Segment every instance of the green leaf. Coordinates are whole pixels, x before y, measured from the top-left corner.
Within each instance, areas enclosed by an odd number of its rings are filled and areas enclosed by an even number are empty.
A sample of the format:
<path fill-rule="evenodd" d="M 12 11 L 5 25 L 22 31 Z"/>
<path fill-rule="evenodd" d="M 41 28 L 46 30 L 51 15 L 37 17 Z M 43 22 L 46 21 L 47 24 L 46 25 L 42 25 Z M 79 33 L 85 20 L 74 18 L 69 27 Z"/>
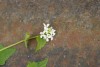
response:
<path fill-rule="evenodd" d="M 44 47 L 46 43 L 46 39 L 45 41 L 42 37 L 41 39 L 40 36 L 37 36 L 36 39 L 38 44 L 37 44 L 36 48 L 36 52 Z"/>
<path fill-rule="evenodd" d="M 28 67 L 46 67 L 48 61 L 47 57 L 45 60 L 38 62 L 29 62 L 27 66 Z"/>
<path fill-rule="evenodd" d="M 12 48 L 8 48 L 8 49 L 1 51 L 0 52 L 0 65 L 4 65 L 7 60 L 13 55 L 16 49 Z M 4 46 L 0 45 L 0 49 L 4 48 L 2 47 Z"/>
<path fill-rule="evenodd" d="M 25 44 L 26 49 L 28 46 L 28 41 L 30 37 L 30 34 L 27 32 L 25 35 L 25 42 L 24 40 Z"/>
<path fill-rule="evenodd" d="M 48 61 L 47 57 L 46 59 L 40 62 L 38 62 L 39 67 L 46 67 Z"/>
<path fill-rule="evenodd" d="M 38 67 L 38 64 L 35 62 L 29 62 L 27 66 L 28 67 Z"/>

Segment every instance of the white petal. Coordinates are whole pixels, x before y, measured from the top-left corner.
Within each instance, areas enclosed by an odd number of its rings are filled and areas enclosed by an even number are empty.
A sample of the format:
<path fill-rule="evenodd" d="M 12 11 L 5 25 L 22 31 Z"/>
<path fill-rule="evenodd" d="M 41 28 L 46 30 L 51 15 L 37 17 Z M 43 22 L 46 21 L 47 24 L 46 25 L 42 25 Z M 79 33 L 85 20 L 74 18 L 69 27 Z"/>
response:
<path fill-rule="evenodd" d="M 47 24 L 43 23 L 44 27 L 46 27 L 46 25 Z"/>
<path fill-rule="evenodd" d="M 47 37 L 46 39 L 47 43 L 49 40 Z"/>
<path fill-rule="evenodd" d="M 55 30 L 53 30 L 49 33 L 54 36 L 55 34 Z"/>
<path fill-rule="evenodd" d="M 54 36 L 55 36 L 55 33 L 51 34 Z"/>
<path fill-rule="evenodd" d="M 44 31 L 48 31 L 48 28 L 46 27 L 44 27 Z"/>
<path fill-rule="evenodd" d="M 56 30 L 52 29 L 53 34 Z"/>
<path fill-rule="evenodd" d="M 51 37 L 51 40 L 53 40 L 53 37 Z"/>
<path fill-rule="evenodd" d="M 43 34 L 43 32 L 40 32 L 40 34 Z"/>
<path fill-rule="evenodd" d="M 47 26 L 48 28 L 50 24 L 47 24 Z"/>

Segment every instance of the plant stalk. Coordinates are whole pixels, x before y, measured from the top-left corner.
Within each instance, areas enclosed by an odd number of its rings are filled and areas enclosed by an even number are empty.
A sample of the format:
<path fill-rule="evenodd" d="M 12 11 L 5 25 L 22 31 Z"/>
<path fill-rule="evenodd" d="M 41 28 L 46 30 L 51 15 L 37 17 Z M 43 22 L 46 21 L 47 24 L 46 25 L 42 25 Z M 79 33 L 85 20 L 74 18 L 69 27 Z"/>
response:
<path fill-rule="evenodd" d="M 1 49 L 0 48 L 0 52 L 7 49 L 17 45 L 24 42 L 25 40 L 24 39 L 22 40 L 17 42 L 8 46 Z M 35 37 L 33 37 L 29 38 L 29 40 L 37 37 L 36 35 Z"/>

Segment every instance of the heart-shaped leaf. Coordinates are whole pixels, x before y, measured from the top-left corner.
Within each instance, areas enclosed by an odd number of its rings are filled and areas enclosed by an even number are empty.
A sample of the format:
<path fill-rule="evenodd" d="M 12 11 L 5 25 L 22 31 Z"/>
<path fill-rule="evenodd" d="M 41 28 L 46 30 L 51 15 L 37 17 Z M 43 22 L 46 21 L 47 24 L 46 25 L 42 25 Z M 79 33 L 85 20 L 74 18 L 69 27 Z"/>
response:
<path fill-rule="evenodd" d="M 7 60 L 13 55 L 16 49 L 14 48 L 10 48 L 6 49 L 2 51 L 0 51 L 0 65 L 4 65 Z M 2 47 L 4 46 L 0 45 L 0 49 L 4 48 Z"/>
<path fill-rule="evenodd" d="M 45 59 L 45 60 L 37 62 L 29 62 L 27 66 L 28 67 L 46 67 L 48 60 L 49 59 Z"/>
<path fill-rule="evenodd" d="M 47 41 L 42 38 L 39 37 L 41 36 L 37 36 L 36 39 L 38 44 L 37 44 L 36 48 L 36 52 L 45 46 L 46 42 Z"/>

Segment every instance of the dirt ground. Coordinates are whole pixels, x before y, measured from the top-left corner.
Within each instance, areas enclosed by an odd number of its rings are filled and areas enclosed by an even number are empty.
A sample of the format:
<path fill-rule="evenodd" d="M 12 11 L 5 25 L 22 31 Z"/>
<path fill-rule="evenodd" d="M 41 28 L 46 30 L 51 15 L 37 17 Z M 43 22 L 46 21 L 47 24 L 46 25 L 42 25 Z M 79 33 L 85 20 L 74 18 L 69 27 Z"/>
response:
<path fill-rule="evenodd" d="M 29 32 L 34 35 L 38 35 L 43 29 L 43 23 L 48 23 L 56 29 L 56 36 L 55 36 L 53 41 L 48 42 L 44 48 L 40 51 L 36 53 L 34 52 L 36 45 L 37 44 L 35 40 L 31 40 L 28 49 L 25 48 L 24 43 L 21 44 L 16 46 L 15 48 L 17 49 L 16 53 L 8 60 L 4 66 L 0 66 L 1 67 L 26 67 L 28 61 L 39 61 L 45 58 L 49 58 L 49 60 L 47 66 L 48 67 L 100 67 L 100 0 L 0 0 L 0 43 L 1 43 L 5 46 L 14 43 L 23 39 L 26 32 Z"/>

